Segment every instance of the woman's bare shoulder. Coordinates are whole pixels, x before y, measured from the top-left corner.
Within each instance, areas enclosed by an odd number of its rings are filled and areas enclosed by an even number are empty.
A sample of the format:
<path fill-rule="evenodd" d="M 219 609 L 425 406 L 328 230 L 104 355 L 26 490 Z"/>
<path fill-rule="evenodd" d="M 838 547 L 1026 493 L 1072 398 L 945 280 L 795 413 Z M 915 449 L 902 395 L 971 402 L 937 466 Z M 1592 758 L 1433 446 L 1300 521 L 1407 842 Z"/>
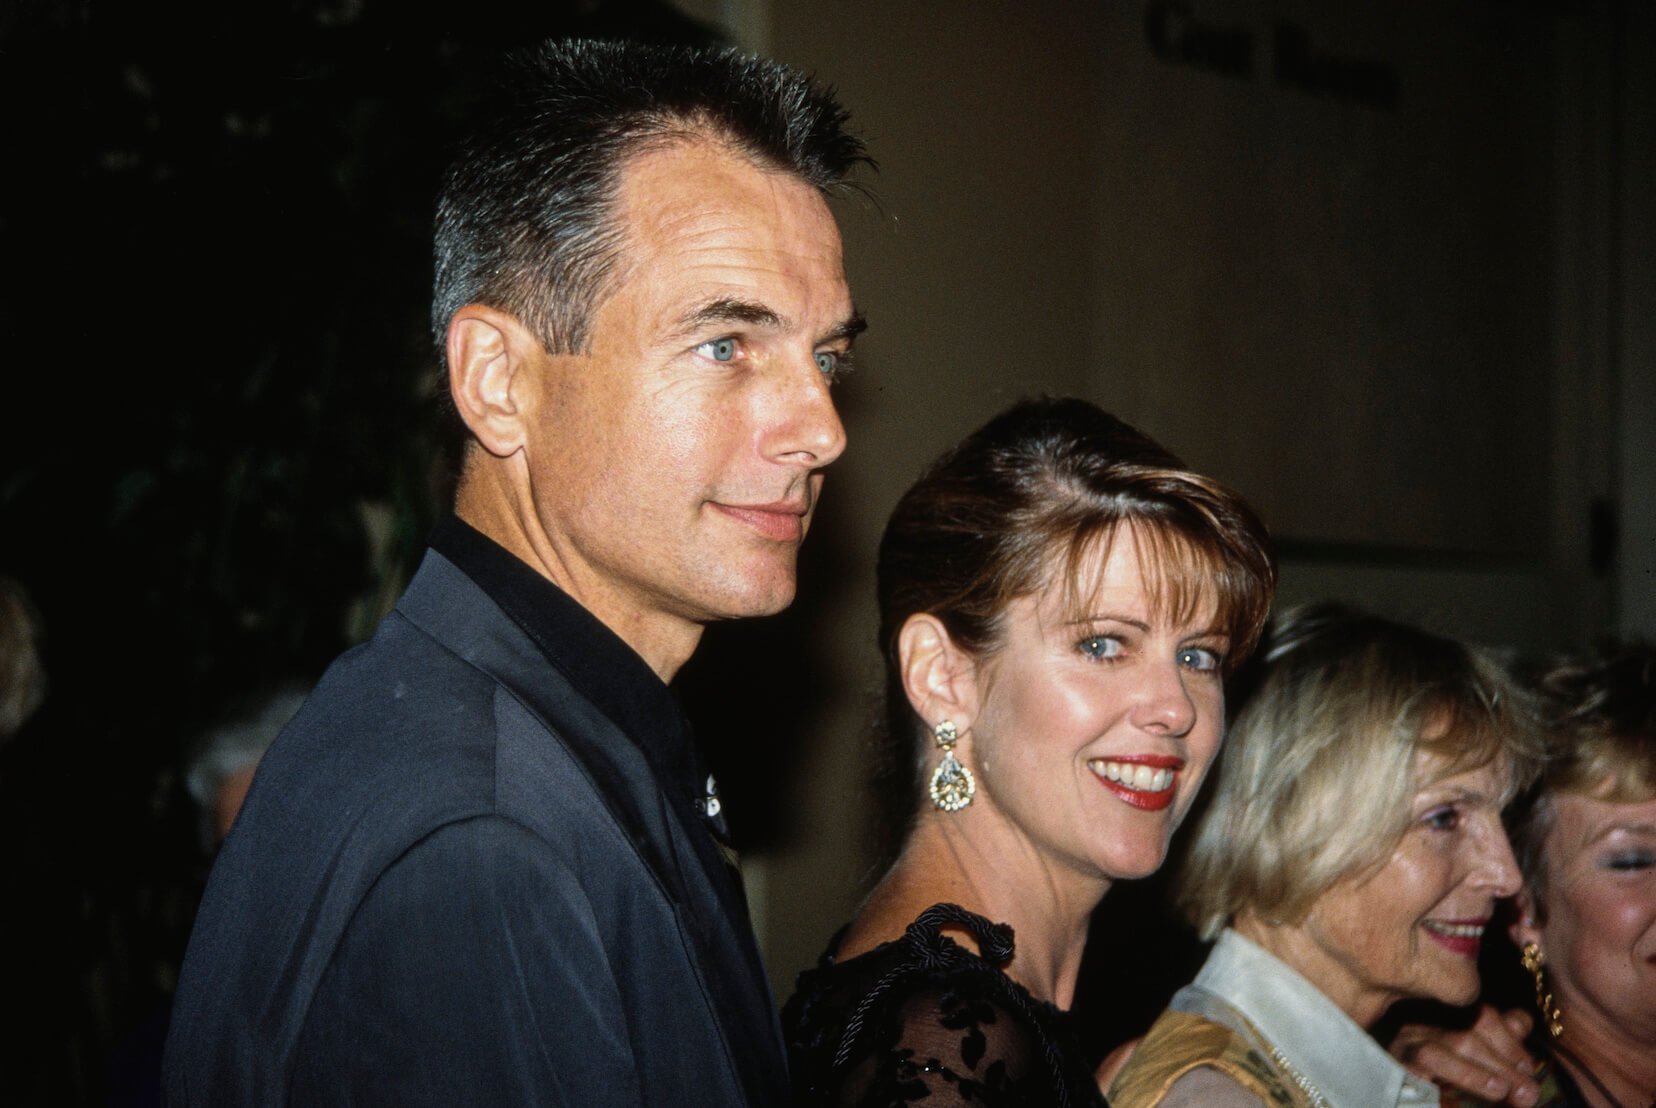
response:
<path fill-rule="evenodd" d="M 913 864 L 911 857 L 906 857 L 871 893 L 847 929 L 835 954 L 837 960 L 843 961 L 902 938 L 912 924 L 933 907 L 945 903 L 961 903 L 970 910 L 973 906 L 962 901 L 959 888 L 933 878 L 929 867 Z M 945 922 L 940 926 L 944 933 L 971 952 L 983 954 L 980 945 L 966 926 Z"/>

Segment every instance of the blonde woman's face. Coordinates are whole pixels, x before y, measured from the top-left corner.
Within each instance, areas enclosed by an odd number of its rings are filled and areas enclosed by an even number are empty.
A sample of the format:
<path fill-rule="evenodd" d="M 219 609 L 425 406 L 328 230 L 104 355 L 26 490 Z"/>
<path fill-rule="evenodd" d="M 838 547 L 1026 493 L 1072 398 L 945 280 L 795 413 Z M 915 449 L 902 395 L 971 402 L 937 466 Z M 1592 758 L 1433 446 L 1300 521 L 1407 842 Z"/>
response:
<path fill-rule="evenodd" d="M 1546 956 L 1550 985 L 1565 1016 L 1566 1041 L 1597 1025 L 1656 1048 L 1656 799 L 1635 803 L 1613 803 L 1578 794 L 1554 796 L 1554 822 L 1542 850 L 1547 876 L 1546 919 L 1536 936 Z"/>
<path fill-rule="evenodd" d="M 1448 776 L 1434 775 L 1435 755 L 1417 755 L 1416 778 L 1428 782 L 1413 796 L 1410 825 L 1383 866 L 1370 874 L 1340 882 L 1318 899 L 1301 925 L 1290 962 L 1359 1023 L 1369 1025 L 1395 1001 L 1410 997 L 1431 998 L 1459 1006 L 1476 998 L 1480 988 L 1477 960 L 1482 938 L 1498 899 L 1514 894 L 1521 879 L 1500 819 L 1499 807 L 1505 781 L 1505 769 L 1495 764 Z"/>

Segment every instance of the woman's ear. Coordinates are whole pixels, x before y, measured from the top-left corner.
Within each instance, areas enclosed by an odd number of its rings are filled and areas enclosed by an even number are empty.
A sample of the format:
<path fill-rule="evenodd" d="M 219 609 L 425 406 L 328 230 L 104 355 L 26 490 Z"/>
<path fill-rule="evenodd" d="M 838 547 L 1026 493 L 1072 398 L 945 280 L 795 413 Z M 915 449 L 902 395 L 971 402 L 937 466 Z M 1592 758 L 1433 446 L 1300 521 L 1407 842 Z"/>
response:
<path fill-rule="evenodd" d="M 930 727 L 945 719 L 953 721 L 960 735 L 968 732 L 977 713 L 979 704 L 979 678 L 977 660 L 955 644 L 942 622 L 931 613 L 917 613 L 906 620 L 898 635 L 900 673 L 909 702 L 919 716 Z"/>
<path fill-rule="evenodd" d="M 1509 925 L 1508 933 L 1514 944 L 1521 950 L 1529 943 L 1541 944 L 1541 933 L 1540 928 L 1542 920 L 1539 905 L 1530 887 L 1526 884 L 1514 895 L 1513 903 L 1517 918 Z"/>

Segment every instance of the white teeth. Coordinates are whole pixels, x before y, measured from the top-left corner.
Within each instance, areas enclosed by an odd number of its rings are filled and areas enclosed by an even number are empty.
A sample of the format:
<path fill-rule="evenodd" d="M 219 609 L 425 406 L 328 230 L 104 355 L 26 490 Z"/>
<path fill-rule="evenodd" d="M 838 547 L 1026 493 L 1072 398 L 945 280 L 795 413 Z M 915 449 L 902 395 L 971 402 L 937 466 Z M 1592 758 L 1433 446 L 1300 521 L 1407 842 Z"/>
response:
<path fill-rule="evenodd" d="M 1175 770 L 1168 768 L 1157 768 L 1148 765 L 1093 758 L 1088 764 L 1095 774 L 1134 790 L 1153 793 L 1165 791 L 1171 787 L 1176 775 Z"/>
<path fill-rule="evenodd" d="M 1485 924 L 1451 924 L 1428 920 L 1423 923 L 1427 929 L 1446 936 L 1464 938 L 1474 938 L 1481 937 L 1485 929 Z"/>

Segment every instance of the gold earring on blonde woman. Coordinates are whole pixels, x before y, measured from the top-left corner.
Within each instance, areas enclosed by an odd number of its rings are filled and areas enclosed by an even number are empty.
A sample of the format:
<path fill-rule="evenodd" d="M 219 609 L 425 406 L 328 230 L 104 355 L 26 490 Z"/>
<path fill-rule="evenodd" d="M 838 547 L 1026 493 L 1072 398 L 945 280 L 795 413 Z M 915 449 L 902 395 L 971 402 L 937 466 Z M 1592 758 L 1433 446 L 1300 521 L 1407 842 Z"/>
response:
<path fill-rule="evenodd" d="M 1521 953 L 1522 966 L 1534 977 L 1537 1007 L 1553 1039 L 1558 1039 L 1564 1031 L 1560 1010 L 1554 1003 L 1552 994 L 1546 990 L 1543 973 L 1545 957 L 1538 943 L 1532 941 L 1525 945 Z"/>

